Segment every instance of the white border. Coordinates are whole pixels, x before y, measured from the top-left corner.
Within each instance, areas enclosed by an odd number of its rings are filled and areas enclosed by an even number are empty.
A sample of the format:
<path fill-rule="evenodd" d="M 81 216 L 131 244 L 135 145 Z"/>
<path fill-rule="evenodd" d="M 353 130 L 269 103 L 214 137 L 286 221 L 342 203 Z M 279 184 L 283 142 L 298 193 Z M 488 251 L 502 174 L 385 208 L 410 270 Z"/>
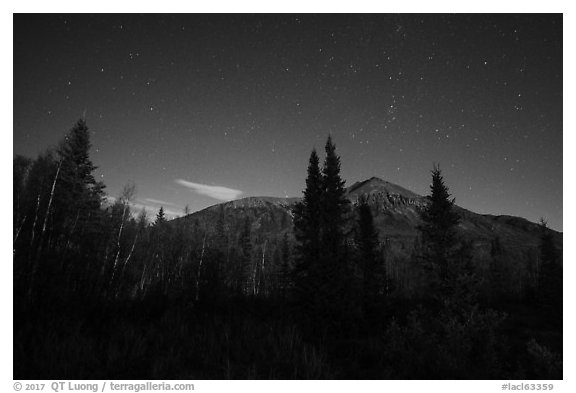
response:
<path fill-rule="evenodd" d="M 1 63 L 4 91 L 1 109 L 4 126 L 3 141 L 0 145 L 4 164 L 0 166 L 3 179 L 12 186 L 12 163 L 7 161 L 13 156 L 8 151 L 13 144 L 13 134 L 9 131 L 13 124 L 13 13 L 38 13 L 102 12 L 154 12 L 163 13 L 182 12 L 205 13 L 217 12 L 240 13 L 253 12 L 360 13 L 387 13 L 406 12 L 410 13 L 467 12 L 511 13 L 564 12 L 564 90 L 567 94 L 564 101 L 564 114 L 572 114 L 574 100 L 572 94 L 576 87 L 572 73 L 574 69 L 574 26 L 575 22 L 572 4 L 568 1 L 482 1 L 472 5 L 460 0 L 394 2 L 357 0 L 344 2 L 327 1 L 291 0 L 280 2 L 258 0 L 203 2 L 196 2 L 181 0 L 165 0 L 161 2 L 123 1 L 104 0 L 95 2 L 65 1 L 35 1 L 11 1 L 2 3 L 1 35 L 2 46 L 8 54 Z M 341 392 L 359 391 L 380 392 L 386 387 L 392 391 L 441 391 L 449 393 L 474 392 L 495 392 L 501 390 L 501 384 L 509 381 L 270 381 L 247 382 L 237 381 L 196 381 L 196 390 L 206 392 L 224 390 L 228 391 L 267 392 L 272 388 L 278 393 L 304 389 L 311 391 L 327 390 Z M 574 315 L 573 308 L 574 292 L 572 282 L 574 275 L 574 225 L 575 209 L 570 197 L 576 195 L 574 183 L 570 176 L 576 169 L 575 154 L 571 154 L 575 145 L 575 130 L 573 116 L 564 116 L 564 199 L 565 203 L 564 210 L 564 332 L 564 381 L 554 381 L 554 391 L 575 391 L 574 372 Z M 12 285 L 11 246 L 8 242 L 11 237 L 11 219 L 5 218 L 0 239 L 2 255 L 0 280 L 2 311 L 10 316 L 0 324 L 3 350 L 0 359 L 1 391 L 13 392 L 12 367 L 13 326 L 12 321 Z M 12 204 L 12 192 L 1 194 L 7 212 Z"/>

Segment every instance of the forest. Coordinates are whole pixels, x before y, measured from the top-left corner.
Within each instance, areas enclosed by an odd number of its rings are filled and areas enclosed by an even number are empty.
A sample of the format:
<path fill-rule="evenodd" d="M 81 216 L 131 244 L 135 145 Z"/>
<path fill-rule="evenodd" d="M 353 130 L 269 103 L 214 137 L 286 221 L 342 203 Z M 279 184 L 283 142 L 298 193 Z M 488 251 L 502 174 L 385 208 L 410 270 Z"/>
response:
<path fill-rule="evenodd" d="M 293 206 L 292 219 L 281 224 L 291 230 L 275 238 L 261 238 L 253 229 L 253 216 L 233 225 L 223 208 L 218 208 L 213 231 L 209 231 L 183 211 L 183 218 L 168 220 L 162 208 L 154 218 L 131 207 L 137 188 L 129 183 L 118 196 L 106 196 L 105 185 L 95 179 L 89 131 L 85 120 L 80 118 L 57 146 L 33 159 L 16 155 L 13 160 L 14 379 L 562 379 L 562 258 L 545 221 L 541 220 L 538 253 L 539 266 L 533 285 L 517 296 L 510 296 L 506 286 L 514 279 L 503 267 L 499 244 L 493 244 L 488 276 L 478 277 L 468 245 L 457 229 L 461 219 L 439 165 L 433 167 L 427 205 L 420 210 L 420 244 L 410 255 L 421 283 L 417 296 L 406 296 L 385 263 L 385 244 L 381 243 L 367 197 L 352 204 L 345 194 L 345 181 L 341 176 L 341 162 L 331 137 L 327 139 L 323 162 L 315 150 L 311 151 L 302 199 Z"/>

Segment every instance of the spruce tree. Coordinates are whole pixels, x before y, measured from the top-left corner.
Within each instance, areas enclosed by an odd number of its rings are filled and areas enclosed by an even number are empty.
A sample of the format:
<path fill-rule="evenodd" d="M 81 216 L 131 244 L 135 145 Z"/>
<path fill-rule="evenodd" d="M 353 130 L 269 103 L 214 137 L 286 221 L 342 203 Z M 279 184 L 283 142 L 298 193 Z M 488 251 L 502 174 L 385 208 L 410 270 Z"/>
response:
<path fill-rule="evenodd" d="M 422 234 L 422 240 L 426 247 L 425 255 L 429 261 L 439 268 L 439 274 L 441 278 L 446 278 L 448 273 L 447 259 L 452 255 L 456 241 L 456 227 L 459 222 L 459 218 L 453 209 L 455 200 L 450 198 L 447 186 L 444 183 L 443 177 L 438 166 L 434 166 L 432 173 L 432 183 L 430 187 L 431 193 L 428 199 L 428 204 L 421 214 L 421 218 L 423 223 L 420 227 Z"/>
<path fill-rule="evenodd" d="M 165 215 L 163 207 L 161 206 L 156 216 L 155 223 L 154 221 L 154 226 L 158 227 L 162 225 L 167 221 Z"/>
<path fill-rule="evenodd" d="M 315 294 L 316 308 L 318 313 L 338 324 L 352 312 L 354 307 L 352 292 L 353 276 L 348 253 L 348 248 L 346 243 L 347 227 L 350 211 L 350 204 L 346 196 L 345 182 L 340 175 L 340 159 L 336 152 L 336 148 L 329 135 L 325 147 L 326 154 L 322 174 L 322 186 L 320 214 L 320 236 L 321 253 L 318 265 L 318 276 L 315 283 Z"/>
<path fill-rule="evenodd" d="M 103 230 L 104 212 L 101 208 L 104 195 L 104 184 L 96 181 L 93 173 L 96 168 L 90 159 L 89 152 L 91 147 L 90 136 L 85 120 L 81 118 L 58 145 L 55 172 L 49 179 L 43 179 L 43 183 L 49 187 L 49 191 L 40 197 L 45 202 L 44 218 L 38 222 L 39 233 L 33 270 L 47 268 L 52 269 L 52 274 L 66 266 L 65 258 L 75 263 L 63 272 L 55 274 L 58 278 L 68 277 L 72 288 L 82 290 L 91 286 L 96 279 L 96 272 L 100 271 L 107 235 Z M 45 270 L 41 275 L 49 276 Z M 65 290 L 66 284 L 61 286 L 61 290 Z M 51 266 L 49 266 L 48 259 L 52 259 Z"/>
<path fill-rule="evenodd" d="M 85 120 L 81 118 L 66 135 L 59 145 L 57 150 L 59 171 L 54 178 L 55 191 L 53 205 L 53 217 L 51 221 L 53 233 L 49 238 L 56 238 L 67 239 L 63 243 L 66 248 L 65 253 L 72 263 L 70 275 L 79 288 L 88 288 L 96 278 L 96 274 L 101 271 L 101 260 L 106 258 L 106 244 L 110 235 L 105 229 L 105 211 L 101 208 L 104 197 L 104 183 L 95 180 L 94 172 L 97 168 L 91 161 L 89 152 L 91 148 L 90 133 Z M 90 284 L 78 284 L 78 276 L 86 277 Z M 73 254 L 67 250 L 74 250 Z"/>
<path fill-rule="evenodd" d="M 325 146 L 326 156 L 323 169 L 321 203 L 321 210 L 322 243 L 323 251 L 329 253 L 333 257 L 342 254 L 345 240 L 345 227 L 347 222 L 349 211 L 349 201 L 346 197 L 345 181 L 341 179 L 340 172 L 340 159 L 336 152 L 336 148 L 329 136 Z"/>
<path fill-rule="evenodd" d="M 320 215 L 322 191 L 322 176 L 319 166 L 319 159 L 315 149 L 310 154 L 303 200 L 294 206 L 294 232 L 297 242 L 295 267 L 293 271 L 293 280 L 295 285 L 296 297 L 300 304 L 304 304 L 310 301 L 314 288 L 314 282 L 318 280 L 317 274 L 318 272 L 317 266 L 320 258 L 320 226 L 321 224 Z"/>
<path fill-rule="evenodd" d="M 58 153 L 61 165 L 61 172 L 57 187 L 57 201 L 63 214 L 60 221 L 66 225 L 72 225 L 66 218 L 74 217 L 79 210 L 83 224 L 92 225 L 100 208 L 104 194 L 104 184 L 95 180 L 93 173 L 97 168 L 92 162 L 89 156 L 91 146 L 89 130 L 84 119 L 80 119 L 65 137 L 58 149 Z"/>
<path fill-rule="evenodd" d="M 336 153 L 335 146 L 329 136 L 325 147 L 326 155 L 322 172 L 319 169 L 318 155 L 313 151 L 310 157 L 303 201 L 297 204 L 294 213 L 294 224 L 297 243 L 297 258 L 294 273 L 294 282 L 297 297 L 315 322 L 327 321 L 339 322 L 350 307 L 350 295 L 352 272 L 350 268 L 346 242 L 346 227 L 349 216 L 349 202 L 346 197 L 345 183 L 340 176 L 340 159 Z"/>
<path fill-rule="evenodd" d="M 454 210 L 455 199 L 451 198 L 439 167 L 435 165 L 432 171 L 432 183 L 430 187 L 431 194 L 428 198 L 428 202 L 421 214 L 422 223 L 419 228 L 422 234 L 422 239 L 424 248 L 423 255 L 425 266 L 430 274 L 429 278 L 433 285 L 432 289 L 434 292 L 441 291 L 437 295 L 446 296 L 448 292 L 452 293 L 451 288 L 455 283 L 458 274 L 455 262 L 457 240 L 456 235 L 456 228 L 459 222 L 459 216 Z"/>
<path fill-rule="evenodd" d="M 378 252 L 378 233 L 374 225 L 372 213 L 366 197 L 362 196 L 359 200 L 357 211 L 358 211 L 358 219 L 355 240 L 358 250 L 358 261 L 361 274 L 361 281 L 362 295 L 365 308 L 375 300 L 384 284 L 385 276 L 381 259 Z"/>
<path fill-rule="evenodd" d="M 562 306 L 562 290 L 563 286 L 562 279 L 562 268 L 560 264 L 558 253 L 555 247 L 553 233 L 548 227 L 545 220 L 541 218 L 540 227 L 541 232 L 540 239 L 540 271 L 538 283 L 538 295 L 540 304 L 558 311 L 556 314 L 561 314 Z"/>

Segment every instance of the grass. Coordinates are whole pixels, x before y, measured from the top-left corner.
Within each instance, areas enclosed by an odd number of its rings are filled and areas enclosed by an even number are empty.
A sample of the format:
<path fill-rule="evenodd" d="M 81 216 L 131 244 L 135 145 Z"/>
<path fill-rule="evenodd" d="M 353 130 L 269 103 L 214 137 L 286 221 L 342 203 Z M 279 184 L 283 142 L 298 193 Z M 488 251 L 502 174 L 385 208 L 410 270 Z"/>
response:
<path fill-rule="evenodd" d="M 20 314 L 16 325 L 14 343 L 14 377 L 18 379 L 264 379 L 318 379 L 332 377 L 325 356 L 317 347 L 304 341 L 297 326 L 269 318 L 236 304 L 235 310 L 210 311 L 190 304 L 160 304 L 156 302 L 139 302 L 114 305 L 52 308 L 48 310 L 30 309 Z"/>
<path fill-rule="evenodd" d="M 561 333 L 527 308 L 511 309 L 512 313 L 495 336 L 487 335 L 486 341 L 476 342 L 481 337 L 465 324 L 437 321 L 431 312 L 414 317 L 405 306 L 400 310 L 388 311 L 370 322 L 357 321 L 358 327 L 343 334 L 319 333 L 299 325 L 284 304 L 254 299 L 229 299 L 226 303 L 198 304 L 182 299 L 169 299 L 158 296 L 140 301 L 101 303 L 80 299 L 60 301 L 51 299 L 32 306 L 15 305 L 14 354 L 14 379 L 357 379 L 432 379 L 453 378 L 556 379 L 562 377 Z"/>

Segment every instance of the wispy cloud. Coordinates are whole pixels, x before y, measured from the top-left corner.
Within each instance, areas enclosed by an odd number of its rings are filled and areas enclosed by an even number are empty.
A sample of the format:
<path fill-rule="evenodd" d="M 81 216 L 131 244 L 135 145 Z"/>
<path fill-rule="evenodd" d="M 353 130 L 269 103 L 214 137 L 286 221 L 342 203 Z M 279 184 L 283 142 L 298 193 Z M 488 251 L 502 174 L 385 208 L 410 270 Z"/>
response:
<path fill-rule="evenodd" d="M 173 204 L 173 203 L 161 200 L 154 199 L 150 198 L 144 198 L 144 201 L 154 204 L 165 206 L 169 206 L 178 207 L 178 205 Z"/>
<path fill-rule="evenodd" d="M 153 220 L 155 215 L 158 213 L 159 207 L 137 202 L 133 202 L 129 204 L 132 210 L 133 209 L 132 213 L 136 216 L 143 208 L 149 215 L 150 213 L 149 219 Z M 164 206 L 164 213 L 172 218 L 178 217 L 183 215 L 184 212 L 165 208 Z"/>
<path fill-rule="evenodd" d="M 138 199 L 134 201 L 129 202 L 131 213 L 134 218 L 136 218 L 140 212 L 144 209 L 147 213 L 149 220 L 154 220 L 155 216 L 158 212 L 160 206 L 163 206 L 165 215 L 170 218 L 174 218 L 179 217 L 183 215 L 183 211 L 179 210 L 177 205 L 164 201 L 145 198 L 144 200 Z M 105 198 L 110 205 L 114 204 L 118 198 L 111 196 L 105 196 Z M 167 205 L 171 206 L 177 209 L 171 209 L 166 207 Z"/>
<path fill-rule="evenodd" d="M 214 186 L 191 182 L 181 179 L 176 179 L 175 182 L 201 195 L 205 195 L 218 200 L 224 201 L 228 201 L 236 199 L 244 193 L 242 191 L 222 186 Z"/>

